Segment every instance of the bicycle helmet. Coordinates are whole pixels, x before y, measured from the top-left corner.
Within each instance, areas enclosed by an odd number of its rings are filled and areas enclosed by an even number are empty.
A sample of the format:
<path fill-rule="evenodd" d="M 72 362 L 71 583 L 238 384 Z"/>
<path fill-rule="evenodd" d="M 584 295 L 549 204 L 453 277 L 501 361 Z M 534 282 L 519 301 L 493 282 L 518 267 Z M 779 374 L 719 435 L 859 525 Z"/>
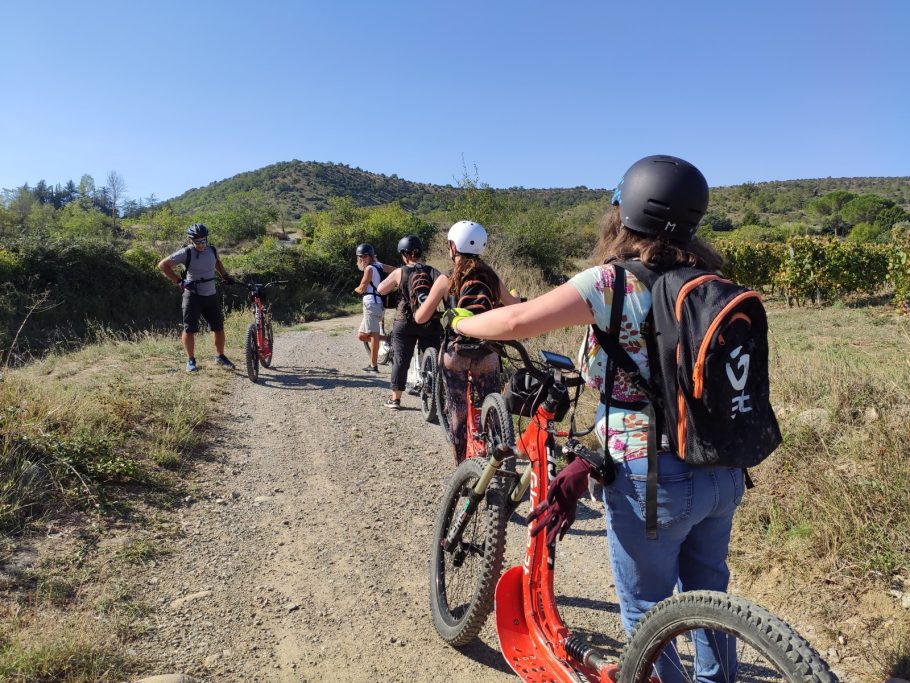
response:
<path fill-rule="evenodd" d="M 187 234 L 189 238 L 194 240 L 206 238 L 209 233 L 207 228 L 204 224 L 198 223 L 193 223 L 187 230 Z"/>
<path fill-rule="evenodd" d="M 397 251 L 400 253 L 419 251 L 417 252 L 422 252 L 422 242 L 416 235 L 408 235 L 400 239 L 397 246 Z"/>
<path fill-rule="evenodd" d="M 486 229 L 480 224 L 472 221 L 462 220 L 452 225 L 448 232 L 447 238 L 449 242 L 453 243 L 458 254 L 481 256 L 486 247 L 488 238 Z"/>
<path fill-rule="evenodd" d="M 363 243 L 358 245 L 356 249 L 356 256 L 375 256 L 375 251 L 373 246 L 367 243 Z"/>
<path fill-rule="evenodd" d="M 620 206 L 621 223 L 632 231 L 677 242 L 687 242 L 692 239 L 708 205 L 708 185 L 702 173 L 692 164 L 677 157 L 665 155 L 653 155 L 639 160 L 628 169 L 617 186 L 610 203 Z"/>

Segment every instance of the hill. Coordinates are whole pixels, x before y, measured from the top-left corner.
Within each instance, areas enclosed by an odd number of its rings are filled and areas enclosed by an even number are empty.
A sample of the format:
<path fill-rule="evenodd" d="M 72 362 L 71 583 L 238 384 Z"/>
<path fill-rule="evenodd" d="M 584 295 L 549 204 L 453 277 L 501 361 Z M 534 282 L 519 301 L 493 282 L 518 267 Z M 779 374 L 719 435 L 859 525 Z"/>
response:
<path fill-rule="evenodd" d="M 287 217 L 296 219 L 305 213 L 329 209 L 331 197 L 351 197 L 355 206 L 368 207 L 398 201 L 404 209 L 423 215 L 448 208 L 461 191 L 458 186 L 423 183 L 366 171 L 343 164 L 293 160 L 274 164 L 190 190 L 168 201 L 174 211 L 185 215 L 219 209 L 230 195 L 254 190 L 262 193 Z M 831 178 L 775 181 L 715 187 L 711 189 L 709 212 L 726 216 L 735 224 L 759 221 L 772 224 L 807 220 L 807 206 L 815 199 L 835 190 L 845 190 L 855 195 L 874 194 L 910 210 L 910 177 L 867 178 Z M 510 206 L 539 206 L 559 210 L 608 199 L 613 189 L 583 187 L 531 189 L 519 187 L 490 190 L 498 197 L 510 200 Z"/>
<path fill-rule="evenodd" d="M 174 211 L 184 214 L 217 210 L 230 194 L 255 190 L 260 191 L 274 202 L 285 215 L 298 219 L 303 213 L 328 209 L 330 197 L 351 197 L 355 206 L 366 207 L 399 201 L 404 209 L 422 214 L 447 207 L 461 190 L 456 186 L 421 183 L 367 171 L 341 164 L 292 160 L 274 164 L 212 183 L 205 187 L 192 189 L 168 201 Z M 519 188 L 495 189 L 494 193 L 518 199 L 523 204 L 535 203 L 551 208 L 562 209 L 608 197 L 611 190 L 578 187 L 566 189 L 531 189 Z"/>

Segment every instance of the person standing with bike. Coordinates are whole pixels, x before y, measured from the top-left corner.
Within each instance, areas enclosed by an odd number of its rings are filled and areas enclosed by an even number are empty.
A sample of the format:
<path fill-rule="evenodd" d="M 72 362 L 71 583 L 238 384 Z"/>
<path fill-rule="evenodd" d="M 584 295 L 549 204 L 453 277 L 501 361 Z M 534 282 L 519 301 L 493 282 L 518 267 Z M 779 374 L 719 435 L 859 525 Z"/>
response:
<path fill-rule="evenodd" d="M 465 308 L 477 314 L 498 306 L 518 303 L 520 299 L 508 291 L 497 274 L 481 257 L 487 246 L 488 236 L 485 227 L 473 221 L 461 220 L 452 225 L 446 237 L 454 269 L 447 275 L 443 274 L 434 282 L 429 294 L 414 316 L 416 323 L 428 322 L 435 313 L 440 302 L 446 300 L 447 308 Z M 500 389 L 500 360 L 498 354 L 478 345 L 466 343 L 460 335 L 446 336 L 442 362 L 447 404 L 437 409 L 446 411 L 456 467 L 466 458 L 468 407 L 466 403 L 469 372 L 480 403 L 489 394 Z"/>
<path fill-rule="evenodd" d="M 657 539 L 646 538 L 645 491 L 648 474 L 648 418 L 643 409 L 649 401 L 620 369 L 610 396 L 600 403 L 596 418 L 596 435 L 615 465 L 615 482 L 604 489 L 611 564 L 624 627 L 628 634 L 651 607 L 678 589 L 726 591 L 729 578 L 727 558 L 733 515 L 744 494 L 744 477 L 741 468 L 690 466 L 660 443 L 657 491 Z M 637 259 L 651 270 L 665 270 L 681 265 L 717 272 L 723 257 L 693 235 L 708 205 L 708 185 L 698 169 L 684 160 L 664 155 L 641 159 L 624 174 L 605 217 L 596 256 L 606 262 L 575 275 L 569 282 L 530 302 L 471 316 L 469 311 L 451 311 L 444 319 L 456 333 L 476 338 L 498 340 L 529 338 L 570 325 L 594 325 L 608 331 L 612 318 L 621 324 L 620 346 L 631 356 L 644 380 L 650 378 L 648 349 L 642 329 L 652 302 L 650 290 L 627 270 L 622 309 L 613 317 L 613 284 L 617 271 L 609 262 L 610 258 Z M 534 532 L 545 532 L 550 543 L 562 537 L 574 521 L 577 502 L 586 489 L 591 466 L 578 457 L 555 477 L 547 499 L 530 514 L 538 520 Z M 731 681 L 737 666 L 734 646 L 729 648 L 724 634 L 709 638 L 702 632 L 696 643 L 697 681 Z M 582 369 L 589 385 L 600 391 L 610 361 L 589 329 L 582 350 Z M 679 681 L 678 672 L 660 671 L 662 681 Z"/>
<path fill-rule="evenodd" d="M 363 310 L 363 318 L 358 331 L 358 339 L 364 343 L 370 355 L 370 361 L 365 371 L 378 373 L 378 361 L 380 338 L 383 319 L 385 311 L 383 299 L 379 294 L 377 289 L 385 274 L 389 273 L 395 270 L 390 266 L 378 262 L 375 256 L 375 251 L 372 245 L 364 243 L 356 247 L 357 266 L 363 273 L 361 281 L 354 291 L 362 296 Z"/>
<path fill-rule="evenodd" d="M 399 241 L 397 248 L 404 265 L 394 270 L 377 288 L 377 293 L 382 296 L 391 293 L 397 288 L 401 290 L 402 295 L 396 310 L 392 332 L 392 348 L 391 395 L 384 404 L 387 408 L 399 410 L 401 397 L 405 388 L 407 373 L 416 345 L 421 353 L 427 348 L 438 347 L 442 336 L 442 329 L 437 316 L 433 315 L 423 324 L 416 322 L 414 315 L 429 293 L 433 284 L 441 274 L 437 269 L 423 263 L 423 249 L 421 240 L 416 235 L 407 235 Z"/>
<path fill-rule="evenodd" d="M 216 350 L 215 364 L 232 371 L 236 366 L 224 355 L 225 339 L 223 312 L 215 285 L 215 273 L 220 274 L 224 283 L 233 284 L 234 280 L 227 272 L 219 258 L 215 247 L 208 243 L 209 230 L 202 223 L 194 223 L 186 230 L 190 245 L 173 253 L 159 262 L 158 267 L 168 279 L 180 287 L 183 292 L 182 304 L 183 326 L 181 340 L 187 356 L 186 372 L 196 372 L 198 368 L 195 356 L 195 335 L 199 330 L 199 318 L 203 317 L 211 329 Z M 183 265 L 185 270 L 182 277 L 174 272 L 174 265 Z"/>

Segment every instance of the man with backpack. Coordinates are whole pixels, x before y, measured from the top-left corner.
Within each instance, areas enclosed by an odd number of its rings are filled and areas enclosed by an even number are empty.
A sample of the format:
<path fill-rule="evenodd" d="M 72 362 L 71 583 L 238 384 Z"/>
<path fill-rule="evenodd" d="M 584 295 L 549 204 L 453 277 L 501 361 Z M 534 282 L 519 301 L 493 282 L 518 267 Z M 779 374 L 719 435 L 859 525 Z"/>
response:
<path fill-rule="evenodd" d="M 400 240 L 397 248 L 404 265 L 396 269 L 379 284 L 377 291 L 380 296 L 388 295 L 397 288 L 401 290 L 401 297 L 397 307 L 392 332 L 392 348 L 391 395 L 383 405 L 394 410 L 400 409 L 400 400 L 405 387 L 407 373 L 416 345 L 421 353 L 427 348 L 440 346 L 442 331 L 437 314 L 422 324 L 415 321 L 414 315 L 426 298 L 440 273 L 437 269 L 423 263 L 423 247 L 420 239 L 414 235 L 407 235 Z"/>
<path fill-rule="evenodd" d="M 629 633 L 651 606 L 678 590 L 726 590 L 730 574 L 726 561 L 734 514 L 746 487 L 743 467 L 756 465 L 780 444 L 780 433 L 769 403 L 767 321 L 757 295 L 718 276 L 723 258 L 694 234 L 708 204 L 708 185 L 698 168 L 673 156 L 650 156 L 632 164 L 615 190 L 596 254 L 601 264 L 579 273 L 567 283 L 532 301 L 473 316 L 467 311 L 454 311 L 446 321 L 459 334 L 488 340 L 526 338 L 571 325 L 589 326 L 580 352 L 582 371 L 589 385 L 602 395 L 596 418 L 596 433 L 605 453 L 584 452 L 556 476 L 546 499 L 531 512 L 532 533 L 546 533 L 548 542 L 555 543 L 574 522 L 576 503 L 585 491 L 590 473 L 613 483 L 604 488 L 611 565 L 625 630 Z M 695 680 L 718 683 L 736 678 L 736 649 L 725 634 L 700 632 L 696 639 Z M 678 663 L 662 661 L 655 669 L 661 681 L 679 681 Z"/>
<path fill-rule="evenodd" d="M 160 261 L 158 266 L 167 278 L 182 289 L 183 330 L 181 340 L 187 356 L 186 372 L 196 372 L 198 368 L 195 356 L 195 335 L 199 330 L 199 318 L 203 317 L 211 329 L 216 350 L 215 363 L 223 368 L 233 370 L 236 366 L 224 355 L 225 339 L 223 312 L 217 293 L 215 283 L 216 270 L 226 284 L 232 284 L 235 280 L 228 274 L 218 256 L 216 248 L 208 243 L 208 228 L 200 223 L 194 223 L 186 230 L 190 245 L 177 251 Z M 184 267 L 183 276 L 179 275 L 173 270 L 176 264 Z"/>
<path fill-rule="evenodd" d="M 494 270 L 481 258 L 487 246 L 488 236 L 484 226 L 473 221 L 462 220 L 453 224 L 447 234 L 448 246 L 454 269 L 447 275 L 442 274 L 434 283 L 427 298 L 414 315 L 418 323 L 429 321 L 435 313 L 440 302 L 445 301 L 446 307 L 468 310 L 476 315 L 498 306 L 518 303 L 520 299 L 509 291 Z M 466 340 L 459 335 L 448 335 L 442 361 L 442 375 L 446 390 L 446 405 L 438 408 L 446 411 L 455 464 L 459 464 L 466 458 L 467 440 L 467 389 L 469 372 L 479 401 L 500 389 L 500 356 L 474 340 Z"/>
<path fill-rule="evenodd" d="M 378 293 L 378 287 L 387 274 L 393 271 L 393 267 L 381 263 L 376 260 L 374 248 L 370 244 L 364 243 L 356 247 L 357 266 L 363 273 L 361 281 L 354 291 L 363 297 L 363 318 L 358 331 L 358 339 L 364 343 L 370 356 L 370 361 L 365 371 L 378 373 L 378 365 L 379 349 L 385 309 L 385 298 Z"/>

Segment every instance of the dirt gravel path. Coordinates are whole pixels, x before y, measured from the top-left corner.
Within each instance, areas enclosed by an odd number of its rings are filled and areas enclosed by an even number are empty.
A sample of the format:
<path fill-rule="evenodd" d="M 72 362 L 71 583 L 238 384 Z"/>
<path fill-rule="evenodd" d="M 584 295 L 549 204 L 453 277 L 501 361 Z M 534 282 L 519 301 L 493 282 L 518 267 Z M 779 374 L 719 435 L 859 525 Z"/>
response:
<path fill-rule="evenodd" d="M 501 656 L 491 619 L 476 643 L 457 651 L 438 639 L 429 616 L 427 568 L 432 523 L 453 462 L 440 429 L 423 421 L 416 399 L 406 395 L 399 413 L 381 406 L 388 393 L 389 367 L 382 367 L 378 376 L 361 371 L 367 358 L 354 333 L 358 317 L 323 322 L 278 338 L 274 369 L 262 371 L 259 384 L 253 385 L 239 372 L 211 435 L 210 462 L 200 466 L 198 484 L 210 494 L 189 502 L 177 512 L 184 533 L 170 553 L 143 577 L 156 608 L 149 618 L 149 631 L 135 646 L 148 665 L 144 675 L 183 672 L 205 681 L 517 681 Z M 615 654 L 622 639 L 608 568 L 601 505 L 587 501 L 579 510 L 579 521 L 561 546 L 558 590 L 567 623 Z M 524 522 L 517 514 L 509 525 L 507 565 L 519 563 L 526 541 Z"/>

